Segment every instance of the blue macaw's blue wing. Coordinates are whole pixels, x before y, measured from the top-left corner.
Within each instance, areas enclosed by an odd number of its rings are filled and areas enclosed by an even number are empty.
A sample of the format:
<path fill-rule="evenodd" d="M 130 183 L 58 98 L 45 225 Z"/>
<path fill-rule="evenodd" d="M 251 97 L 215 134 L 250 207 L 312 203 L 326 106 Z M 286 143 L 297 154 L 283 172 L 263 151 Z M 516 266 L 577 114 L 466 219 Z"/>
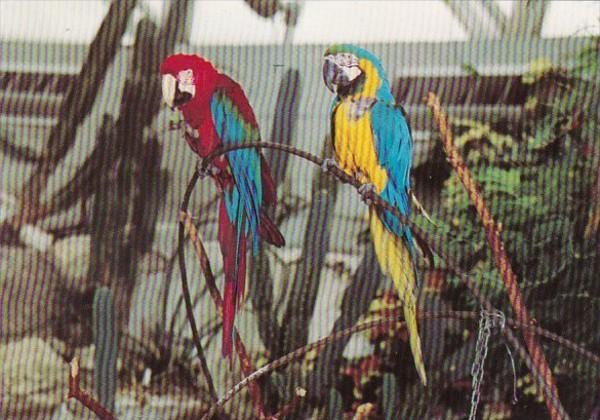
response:
<path fill-rule="evenodd" d="M 225 202 L 228 215 L 238 230 L 238 239 L 242 232 L 251 239 L 254 252 L 258 251 L 258 229 L 263 196 L 262 185 L 260 156 L 256 149 L 242 149 L 227 153 L 227 158 L 236 186 L 229 191 L 225 191 Z M 239 144 L 259 140 L 259 130 L 252 122 L 245 119 L 239 107 L 228 94 L 227 90 L 222 89 L 215 92 L 210 102 L 211 112 L 216 131 L 224 146 Z"/>
<path fill-rule="evenodd" d="M 399 108 L 384 102 L 378 101 L 371 107 L 371 125 L 375 143 L 375 148 L 379 163 L 387 171 L 388 181 L 380 195 L 382 199 L 399 209 L 402 214 L 410 216 L 410 200 L 409 196 L 410 182 L 410 174 L 412 154 L 412 135 L 403 111 Z M 413 239 L 409 227 L 402 224 L 395 215 L 387 210 L 379 213 L 386 228 L 400 237 L 405 237 L 410 249 L 414 252 Z"/>

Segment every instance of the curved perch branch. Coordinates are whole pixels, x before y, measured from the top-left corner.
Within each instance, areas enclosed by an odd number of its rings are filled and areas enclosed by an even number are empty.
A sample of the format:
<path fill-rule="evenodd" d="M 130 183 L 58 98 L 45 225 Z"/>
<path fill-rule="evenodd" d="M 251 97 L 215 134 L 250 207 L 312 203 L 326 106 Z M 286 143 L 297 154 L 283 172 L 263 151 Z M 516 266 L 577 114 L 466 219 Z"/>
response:
<path fill-rule="evenodd" d="M 203 355 L 202 348 L 196 325 L 187 279 L 183 241 L 186 231 L 190 236 L 194 249 L 199 259 L 210 295 L 217 309 L 222 317 L 222 299 L 218 290 L 213 272 L 207 255 L 191 217 L 187 211 L 188 206 L 191 195 L 199 178 L 199 172 L 195 171 L 187 186 L 181 207 L 180 216 L 179 239 L 178 252 L 182 282 L 182 288 L 188 319 L 199 356 L 204 375 L 214 396 L 213 402 L 217 400 L 216 391 L 205 359 Z M 243 373 L 247 376 L 253 372 L 253 368 L 242 340 L 234 325 L 234 345 L 239 358 Z M 259 418 L 265 418 L 265 413 L 260 390 L 255 383 L 251 388 L 250 392 L 255 405 L 255 415 Z"/>
<path fill-rule="evenodd" d="M 296 148 L 292 146 L 271 142 L 257 141 L 242 144 L 238 144 L 219 148 L 214 151 L 204 158 L 201 164 L 201 170 L 206 171 L 208 167 L 217 157 L 236 150 L 251 148 L 261 148 L 279 150 L 299 157 L 322 167 L 324 159 L 308 152 Z M 419 243 L 419 245 L 430 245 L 435 242 L 431 240 L 429 235 L 396 208 L 387 202 L 381 199 L 375 191 L 361 195 L 365 198 L 370 199 L 373 203 L 381 208 L 391 212 L 404 224 L 410 227 L 412 233 Z M 355 189 L 359 189 L 363 184 L 356 179 L 350 176 L 336 166 L 332 166 L 327 170 L 343 183 L 352 185 Z M 444 252 L 439 248 L 434 251 L 445 261 L 449 260 Z"/>

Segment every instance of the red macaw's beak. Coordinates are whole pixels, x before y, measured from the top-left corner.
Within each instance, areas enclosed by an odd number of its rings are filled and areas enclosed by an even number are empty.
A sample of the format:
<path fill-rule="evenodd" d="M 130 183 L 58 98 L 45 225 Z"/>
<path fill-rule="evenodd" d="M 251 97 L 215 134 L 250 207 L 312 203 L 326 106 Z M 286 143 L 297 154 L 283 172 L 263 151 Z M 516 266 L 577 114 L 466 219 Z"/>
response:
<path fill-rule="evenodd" d="M 331 54 L 324 56 L 323 75 L 324 82 L 328 89 L 334 93 L 337 93 L 340 87 L 345 87 L 352 83 L 362 72 L 358 66 L 346 66 L 338 64 L 335 56 Z"/>
<path fill-rule="evenodd" d="M 169 74 L 162 75 L 162 91 L 163 99 L 167 105 L 172 109 L 174 106 L 175 97 L 177 89 L 177 81 L 175 77 Z"/>
<path fill-rule="evenodd" d="M 195 92 L 195 89 L 193 85 L 182 85 L 172 74 L 166 74 L 162 76 L 162 91 L 163 99 L 167 105 L 172 109 L 182 105 L 192 99 Z"/>

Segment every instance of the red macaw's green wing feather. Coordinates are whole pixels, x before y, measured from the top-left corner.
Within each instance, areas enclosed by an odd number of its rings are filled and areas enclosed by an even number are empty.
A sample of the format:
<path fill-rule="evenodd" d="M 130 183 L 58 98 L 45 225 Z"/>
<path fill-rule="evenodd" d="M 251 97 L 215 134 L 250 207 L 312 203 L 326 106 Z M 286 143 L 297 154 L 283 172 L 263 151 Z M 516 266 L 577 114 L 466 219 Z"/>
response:
<path fill-rule="evenodd" d="M 255 253 L 258 249 L 260 236 L 276 246 L 282 246 L 285 240 L 278 229 L 268 217 L 264 209 L 265 202 L 274 202 L 276 197 L 275 186 L 265 162 L 259 150 L 255 149 L 242 149 L 227 153 L 227 159 L 233 180 L 229 185 L 225 185 L 220 209 L 218 238 L 223 256 L 225 283 L 223 314 L 224 318 L 222 351 L 225 356 L 231 354 L 233 325 L 237 306 L 243 295 L 245 285 L 247 240 Z M 214 92 L 210 102 L 211 114 L 217 135 L 224 146 L 239 144 L 260 140 L 260 133 L 252 110 L 240 86 L 228 78 Z"/>

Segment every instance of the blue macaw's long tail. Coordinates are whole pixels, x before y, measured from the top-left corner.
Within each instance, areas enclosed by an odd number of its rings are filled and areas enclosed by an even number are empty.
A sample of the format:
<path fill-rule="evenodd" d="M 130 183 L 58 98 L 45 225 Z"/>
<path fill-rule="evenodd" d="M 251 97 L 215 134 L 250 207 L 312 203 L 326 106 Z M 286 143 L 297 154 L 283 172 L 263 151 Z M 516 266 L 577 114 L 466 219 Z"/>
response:
<path fill-rule="evenodd" d="M 371 232 L 378 261 L 383 273 L 389 274 L 392 279 L 400 299 L 403 303 L 404 313 L 412 353 L 416 369 L 423 384 L 427 385 L 427 381 L 418 330 L 416 312 L 416 298 L 414 293 L 416 289 L 417 277 L 412 253 L 406 243 L 406 239 L 398 236 L 387 229 L 376 210 L 371 207 L 370 212 Z"/>

